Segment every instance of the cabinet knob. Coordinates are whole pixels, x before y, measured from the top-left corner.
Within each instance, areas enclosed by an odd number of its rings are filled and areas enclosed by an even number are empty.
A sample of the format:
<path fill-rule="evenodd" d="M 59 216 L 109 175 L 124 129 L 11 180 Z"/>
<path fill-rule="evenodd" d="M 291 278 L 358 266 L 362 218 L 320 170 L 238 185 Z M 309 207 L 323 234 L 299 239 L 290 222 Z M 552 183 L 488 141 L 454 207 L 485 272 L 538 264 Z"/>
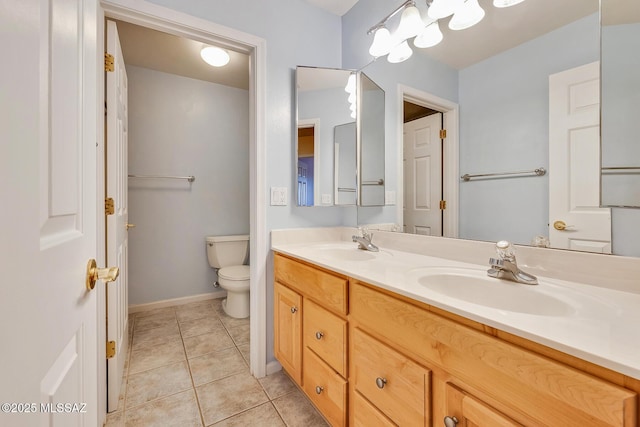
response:
<path fill-rule="evenodd" d="M 456 427 L 459 421 L 455 416 L 451 417 L 449 416 L 445 416 L 444 421 L 444 423 L 445 427 Z"/>
<path fill-rule="evenodd" d="M 320 386 L 316 386 L 315 390 L 318 395 L 322 393 L 324 389 L 324 388 Z"/>
<path fill-rule="evenodd" d="M 319 331 L 315 333 L 315 336 L 317 340 L 321 340 L 323 338 L 324 334 L 323 332 Z"/>
<path fill-rule="evenodd" d="M 294 306 L 295 307 L 291 307 L 291 313 L 294 314 L 298 311 L 298 308 Z"/>
<path fill-rule="evenodd" d="M 385 378 L 379 377 L 377 378 L 376 379 L 376 384 L 378 388 L 383 389 L 385 386 L 387 382 L 387 381 Z"/>

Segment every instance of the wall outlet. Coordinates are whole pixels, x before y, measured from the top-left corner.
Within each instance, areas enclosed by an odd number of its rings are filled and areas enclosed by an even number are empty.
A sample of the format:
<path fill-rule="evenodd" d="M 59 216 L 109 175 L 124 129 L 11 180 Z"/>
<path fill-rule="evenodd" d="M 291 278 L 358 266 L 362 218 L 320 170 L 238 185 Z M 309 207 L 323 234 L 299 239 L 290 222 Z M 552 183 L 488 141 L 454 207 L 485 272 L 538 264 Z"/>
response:
<path fill-rule="evenodd" d="M 385 204 L 388 205 L 395 205 L 396 203 L 396 192 L 394 191 L 385 191 Z"/>
<path fill-rule="evenodd" d="M 287 187 L 271 187 L 271 206 L 287 206 Z"/>
<path fill-rule="evenodd" d="M 321 203 L 324 204 L 331 204 L 332 202 L 332 198 L 331 194 L 322 194 L 321 197 Z"/>

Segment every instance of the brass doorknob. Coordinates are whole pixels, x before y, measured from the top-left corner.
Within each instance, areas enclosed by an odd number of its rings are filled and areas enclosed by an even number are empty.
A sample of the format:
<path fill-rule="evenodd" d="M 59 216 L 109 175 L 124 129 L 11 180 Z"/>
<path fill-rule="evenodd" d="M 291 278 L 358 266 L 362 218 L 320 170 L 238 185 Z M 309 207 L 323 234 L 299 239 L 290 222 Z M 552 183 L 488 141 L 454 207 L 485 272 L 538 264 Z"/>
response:
<path fill-rule="evenodd" d="M 103 268 L 97 268 L 97 264 L 95 259 L 90 259 L 88 262 L 87 267 L 86 286 L 89 291 L 94 289 L 97 280 L 102 280 L 105 282 L 112 282 L 116 280 L 119 274 L 119 267 Z"/>
<path fill-rule="evenodd" d="M 571 225 L 567 225 L 564 221 L 558 220 L 553 223 L 553 226 L 556 230 L 561 231 L 565 230 L 568 228 L 572 227 Z"/>
<path fill-rule="evenodd" d="M 127 223 L 126 226 L 125 225 L 127 231 L 131 228 L 133 228 L 137 226 L 134 224 Z"/>

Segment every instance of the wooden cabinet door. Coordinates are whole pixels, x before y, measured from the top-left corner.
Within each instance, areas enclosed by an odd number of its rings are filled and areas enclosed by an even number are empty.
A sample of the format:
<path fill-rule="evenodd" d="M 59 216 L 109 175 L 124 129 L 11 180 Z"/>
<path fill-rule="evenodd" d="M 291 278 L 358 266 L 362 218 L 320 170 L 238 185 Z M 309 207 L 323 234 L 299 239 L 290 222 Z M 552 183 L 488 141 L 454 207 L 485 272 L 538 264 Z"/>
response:
<path fill-rule="evenodd" d="M 301 370 L 302 364 L 302 297 L 297 293 L 275 281 L 274 288 L 274 348 L 275 356 L 294 381 L 301 385 L 302 374 Z"/>
<path fill-rule="evenodd" d="M 453 421 L 449 421 L 450 425 L 456 424 L 461 427 L 514 427 L 522 425 L 514 421 L 477 399 L 465 393 L 461 390 L 451 384 L 447 384 L 446 389 L 446 402 L 447 414 Z M 435 421 L 434 426 L 447 425 L 443 420 L 441 425 L 439 421 Z"/>

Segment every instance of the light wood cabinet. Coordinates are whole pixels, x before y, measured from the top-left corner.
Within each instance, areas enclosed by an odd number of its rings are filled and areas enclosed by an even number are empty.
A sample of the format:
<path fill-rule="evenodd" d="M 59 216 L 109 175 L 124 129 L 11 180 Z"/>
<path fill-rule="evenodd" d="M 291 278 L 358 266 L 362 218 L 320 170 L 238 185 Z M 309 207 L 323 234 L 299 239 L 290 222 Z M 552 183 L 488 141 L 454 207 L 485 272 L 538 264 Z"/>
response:
<path fill-rule="evenodd" d="M 275 259 L 275 355 L 286 370 L 333 426 L 445 426 L 445 419 L 459 426 L 603 426 L 630 427 L 638 425 L 640 381 L 625 376 L 560 352 L 388 291 L 276 254 Z"/>

